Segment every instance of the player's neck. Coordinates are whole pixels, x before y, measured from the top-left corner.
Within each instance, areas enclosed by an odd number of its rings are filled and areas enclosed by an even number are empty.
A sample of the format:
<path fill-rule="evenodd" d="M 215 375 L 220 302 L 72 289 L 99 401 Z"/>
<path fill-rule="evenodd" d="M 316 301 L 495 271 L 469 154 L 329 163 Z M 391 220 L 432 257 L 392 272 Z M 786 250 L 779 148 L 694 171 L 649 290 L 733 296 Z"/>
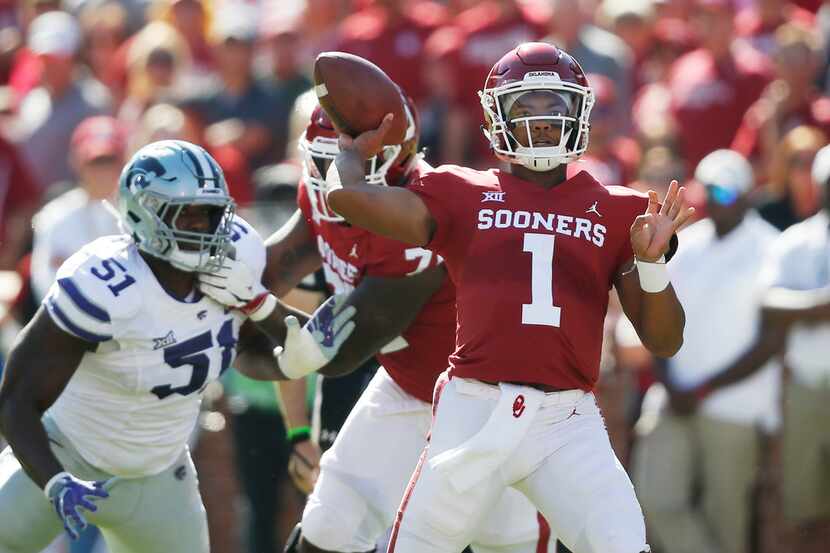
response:
<path fill-rule="evenodd" d="M 521 165 L 515 164 L 510 164 L 510 173 L 518 178 L 531 182 L 545 189 L 550 189 L 560 184 L 566 180 L 566 164 L 562 164 L 550 171 L 544 172 L 533 171 Z"/>
<path fill-rule="evenodd" d="M 188 272 L 177 269 L 167 262 L 140 251 L 142 257 L 153 273 L 160 285 L 172 296 L 178 299 L 183 300 L 189 296 L 193 291 L 196 282 L 195 273 Z"/>

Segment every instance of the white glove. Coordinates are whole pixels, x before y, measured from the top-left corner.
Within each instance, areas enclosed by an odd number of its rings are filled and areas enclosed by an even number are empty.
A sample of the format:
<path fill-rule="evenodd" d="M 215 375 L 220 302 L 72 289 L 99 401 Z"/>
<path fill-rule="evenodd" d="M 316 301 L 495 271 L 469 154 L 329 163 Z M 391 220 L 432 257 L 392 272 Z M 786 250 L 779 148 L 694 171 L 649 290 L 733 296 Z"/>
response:
<path fill-rule="evenodd" d="M 357 311 L 353 305 L 343 308 L 347 295 L 334 295 L 319 307 L 305 325 L 301 329 L 298 319 L 291 314 L 285 318 L 287 333 L 284 346 L 275 348 L 274 355 L 282 373 L 290 379 L 297 379 L 316 371 L 328 364 L 336 355 L 343 344 L 355 329 L 355 323 L 352 319 Z"/>
<path fill-rule="evenodd" d="M 243 308 L 253 301 L 269 293 L 261 282 L 262 274 L 255 271 L 242 259 L 233 259 L 228 255 L 224 260 L 222 267 L 216 273 L 197 273 L 198 288 L 201 292 L 228 307 Z"/>

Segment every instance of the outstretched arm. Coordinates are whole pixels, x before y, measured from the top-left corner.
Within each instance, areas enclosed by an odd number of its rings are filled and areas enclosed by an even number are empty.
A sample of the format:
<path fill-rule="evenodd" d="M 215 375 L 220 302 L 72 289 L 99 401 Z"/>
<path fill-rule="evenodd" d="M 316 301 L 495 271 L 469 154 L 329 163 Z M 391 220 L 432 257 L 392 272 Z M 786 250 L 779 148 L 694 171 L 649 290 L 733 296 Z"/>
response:
<path fill-rule="evenodd" d="M 266 251 L 266 266 L 263 278 L 264 283 L 277 297 L 282 297 L 295 287 L 306 276 L 317 270 L 321 265 L 321 259 L 314 239 L 306 221 L 298 208 L 288 221 L 265 241 Z"/>
<path fill-rule="evenodd" d="M 377 129 L 368 131 L 353 139 L 345 135 L 340 136 L 340 152 L 335 161 L 342 187 L 329 191 L 327 197 L 328 205 L 353 225 L 370 231 L 376 234 L 414 245 L 423 246 L 429 242 L 435 230 L 435 223 L 425 203 L 416 194 L 405 188 L 371 185 L 365 181 L 365 161 L 381 150 L 383 137 L 391 126 L 392 117 L 389 113 Z"/>
<path fill-rule="evenodd" d="M 685 188 L 679 187 L 677 181 L 672 181 L 664 203 L 660 205 L 656 192 L 649 190 L 649 202 L 646 212 L 635 220 L 631 228 L 631 242 L 635 257 L 634 264 L 624 269 L 615 282 L 624 311 L 634 326 L 643 344 L 655 355 L 662 357 L 672 357 L 682 346 L 685 315 L 682 307 L 669 281 L 664 256 L 668 250 L 672 235 L 694 214 L 694 208 L 687 207 L 684 200 Z"/>

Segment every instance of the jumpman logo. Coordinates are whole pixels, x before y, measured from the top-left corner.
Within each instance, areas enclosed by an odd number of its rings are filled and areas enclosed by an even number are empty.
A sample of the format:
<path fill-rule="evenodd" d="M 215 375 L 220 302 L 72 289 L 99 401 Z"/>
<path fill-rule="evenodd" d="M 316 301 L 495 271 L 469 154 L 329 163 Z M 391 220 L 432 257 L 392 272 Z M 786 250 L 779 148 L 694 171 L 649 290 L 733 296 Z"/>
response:
<path fill-rule="evenodd" d="M 602 218 L 602 216 L 598 211 L 597 209 L 598 203 L 596 200 L 585 212 L 586 213 L 593 213 L 597 215 L 598 217 Z"/>
<path fill-rule="evenodd" d="M 354 244 L 349 254 L 350 257 L 358 258 L 357 248 L 357 244 Z"/>

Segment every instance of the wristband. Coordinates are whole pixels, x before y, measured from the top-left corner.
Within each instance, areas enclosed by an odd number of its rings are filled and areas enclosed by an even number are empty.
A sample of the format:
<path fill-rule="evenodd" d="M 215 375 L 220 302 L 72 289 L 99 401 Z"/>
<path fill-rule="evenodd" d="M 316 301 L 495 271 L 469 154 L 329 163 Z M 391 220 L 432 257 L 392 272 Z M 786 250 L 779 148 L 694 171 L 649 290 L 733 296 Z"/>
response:
<path fill-rule="evenodd" d="M 286 438 L 288 442 L 292 445 L 305 441 L 309 440 L 311 435 L 310 428 L 308 425 L 289 429 L 286 434 Z"/>
<path fill-rule="evenodd" d="M 71 478 L 71 474 L 67 472 L 59 472 L 49 479 L 49 480 L 44 487 L 44 492 L 47 498 L 51 500 L 50 492 L 52 487 L 57 483 L 67 477 Z"/>
<path fill-rule="evenodd" d="M 648 262 L 637 259 L 636 262 L 641 289 L 649 293 L 659 293 L 666 289 L 670 283 L 670 279 L 668 273 L 665 261 L 665 256 L 661 256 L 659 260 L 655 262 Z"/>
<path fill-rule="evenodd" d="M 273 312 L 277 305 L 277 299 L 273 294 L 267 293 L 256 298 L 243 307 L 242 309 L 253 322 L 258 322 L 268 317 Z"/>

